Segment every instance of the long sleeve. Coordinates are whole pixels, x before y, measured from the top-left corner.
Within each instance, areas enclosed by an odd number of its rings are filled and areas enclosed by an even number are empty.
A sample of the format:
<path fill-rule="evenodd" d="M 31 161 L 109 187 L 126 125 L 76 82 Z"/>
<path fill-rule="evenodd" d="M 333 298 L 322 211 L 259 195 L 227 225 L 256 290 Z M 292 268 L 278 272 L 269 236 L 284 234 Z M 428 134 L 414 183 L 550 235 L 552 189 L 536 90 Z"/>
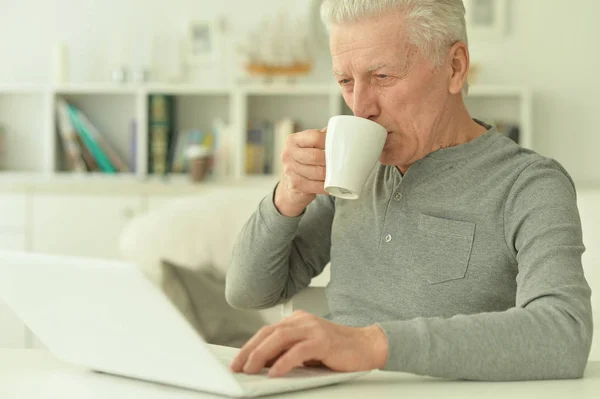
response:
<path fill-rule="evenodd" d="M 233 250 L 232 257 L 226 280 L 226 297 L 229 304 L 239 308 L 267 308 L 280 303 L 290 298 L 296 293 L 309 285 L 312 278 L 320 274 L 329 261 L 331 241 L 331 228 L 334 212 L 334 200 L 330 197 L 319 194 L 300 216 L 292 218 L 281 215 L 273 204 L 273 194 L 262 199 L 257 210 L 247 222 L 239 234 Z"/>
<path fill-rule="evenodd" d="M 555 161 L 544 160 L 528 165 L 515 181 L 505 202 L 504 228 L 507 245 L 518 265 L 516 305 L 507 311 L 460 315 L 449 318 L 418 318 L 402 321 L 388 321 L 380 324 L 388 339 L 389 351 L 386 370 L 403 371 L 439 377 L 480 380 L 512 380 L 577 378 L 583 375 L 590 349 L 593 331 L 590 299 L 591 291 L 583 275 L 581 256 L 584 250 L 581 227 L 573 183 L 564 170 Z"/>

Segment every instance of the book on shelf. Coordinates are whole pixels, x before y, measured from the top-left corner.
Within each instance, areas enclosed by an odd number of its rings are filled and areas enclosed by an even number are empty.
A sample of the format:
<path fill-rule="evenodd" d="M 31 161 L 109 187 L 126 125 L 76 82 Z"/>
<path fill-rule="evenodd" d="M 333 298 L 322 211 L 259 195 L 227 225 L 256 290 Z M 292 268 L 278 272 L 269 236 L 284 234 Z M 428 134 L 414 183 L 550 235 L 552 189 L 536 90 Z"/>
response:
<path fill-rule="evenodd" d="M 266 123 L 250 123 L 247 131 L 246 158 L 245 171 L 247 175 L 263 174 L 265 167 L 265 150 L 266 132 L 263 128 Z"/>
<path fill-rule="evenodd" d="M 130 168 L 133 173 L 137 173 L 137 167 L 136 163 L 137 157 L 137 149 L 138 141 L 137 126 L 138 124 L 137 119 L 133 118 L 130 124 Z"/>
<path fill-rule="evenodd" d="M 187 170 L 187 162 L 185 154 L 185 149 L 189 146 L 190 142 L 189 136 L 191 132 L 188 130 L 177 131 L 173 138 L 174 142 L 171 146 L 173 153 L 171 157 L 171 162 L 170 171 L 173 173 L 185 173 Z"/>
<path fill-rule="evenodd" d="M 85 172 L 87 169 L 78 134 L 69 116 L 68 104 L 63 99 L 58 99 L 56 106 L 56 115 L 57 129 L 65 158 L 67 167 L 69 171 L 80 172 Z"/>
<path fill-rule="evenodd" d="M 213 134 L 215 138 L 213 156 L 212 173 L 216 179 L 224 178 L 230 175 L 231 136 L 230 128 L 224 121 L 218 118 L 213 121 Z"/>
<path fill-rule="evenodd" d="M 76 138 L 81 150 L 86 167 L 87 171 L 92 172 L 97 172 L 101 170 L 98 164 L 91 153 L 85 145 L 80 136 L 77 135 Z"/>
<path fill-rule="evenodd" d="M 90 152 L 98 164 L 101 171 L 105 173 L 116 173 L 116 170 L 106 155 L 92 136 L 87 130 L 85 125 L 81 119 L 79 111 L 77 108 L 70 104 L 68 104 L 68 110 L 70 119 L 74 126 L 84 145 Z"/>
<path fill-rule="evenodd" d="M 0 124 L 0 170 L 4 170 L 6 166 L 5 163 L 5 157 L 4 157 L 6 150 L 6 130 L 5 126 L 1 123 Z"/>
<path fill-rule="evenodd" d="M 246 156 L 246 161 L 245 170 L 247 175 L 266 174 L 272 174 L 279 175 L 283 172 L 281 162 L 281 156 L 285 146 L 287 136 L 295 131 L 297 127 L 292 118 L 283 118 L 273 123 L 268 121 L 250 124 L 247 133 Z"/>
<path fill-rule="evenodd" d="M 274 133 L 274 123 L 267 122 L 263 124 L 263 135 L 264 155 L 262 171 L 263 174 L 272 174 L 275 159 L 274 140 L 275 140 Z"/>
<path fill-rule="evenodd" d="M 149 105 L 148 130 L 149 134 L 148 147 L 148 172 L 152 174 L 165 174 L 168 172 L 169 158 L 169 146 L 174 145 L 175 117 L 174 113 L 175 109 L 175 97 L 171 95 L 157 94 L 151 94 L 149 100 Z"/>
<path fill-rule="evenodd" d="M 95 143 L 99 146 L 101 150 L 106 156 L 115 169 L 119 172 L 124 173 L 130 172 L 129 166 L 124 162 L 115 149 L 95 127 L 90 121 L 84 113 L 78 112 L 85 131 L 91 136 Z"/>
<path fill-rule="evenodd" d="M 100 171 L 105 173 L 128 172 L 129 168 L 122 160 L 118 153 L 82 111 L 72 104 L 59 97 L 56 104 L 57 129 L 64 152 L 68 170 L 76 172 L 91 172 Z"/>
<path fill-rule="evenodd" d="M 173 130 L 170 136 L 167 141 L 167 151 L 166 158 L 165 173 L 173 173 L 174 161 L 176 155 L 177 145 L 179 134 L 176 130 Z"/>

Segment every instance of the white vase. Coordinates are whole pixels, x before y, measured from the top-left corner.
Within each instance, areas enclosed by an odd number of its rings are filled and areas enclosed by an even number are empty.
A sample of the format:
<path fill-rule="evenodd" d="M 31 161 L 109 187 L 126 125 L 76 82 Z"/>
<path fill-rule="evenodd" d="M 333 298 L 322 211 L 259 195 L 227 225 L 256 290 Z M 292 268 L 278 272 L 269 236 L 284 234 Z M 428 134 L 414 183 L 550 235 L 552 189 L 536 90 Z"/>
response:
<path fill-rule="evenodd" d="M 54 46 L 53 53 L 52 83 L 59 85 L 67 83 L 69 80 L 69 57 L 67 44 L 64 42 L 59 42 Z"/>

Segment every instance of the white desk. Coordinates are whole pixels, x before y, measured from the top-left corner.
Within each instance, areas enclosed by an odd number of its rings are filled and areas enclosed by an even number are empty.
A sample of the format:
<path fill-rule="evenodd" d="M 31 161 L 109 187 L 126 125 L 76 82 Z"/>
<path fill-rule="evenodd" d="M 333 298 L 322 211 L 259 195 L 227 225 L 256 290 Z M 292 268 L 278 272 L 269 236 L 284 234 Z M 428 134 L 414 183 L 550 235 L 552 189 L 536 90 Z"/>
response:
<path fill-rule="evenodd" d="M 4 349 L 0 351 L 0 399 L 119 399 L 132 398 L 155 399 L 189 399 L 214 398 L 219 396 L 212 395 L 146 382 L 96 373 L 61 363 L 48 352 L 42 350 Z M 600 399 L 600 362 L 589 362 L 585 378 L 577 380 L 516 382 L 504 383 L 452 381 L 415 376 L 410 374 L 374 372 L 358 380 L 333 386 L 268 397 L 269 398 L 326 398 L 330 399 L 365 398 L 433 398 L 437 397 L 478 398 L 567 398 L 571 399 L 588 398 Z"/>

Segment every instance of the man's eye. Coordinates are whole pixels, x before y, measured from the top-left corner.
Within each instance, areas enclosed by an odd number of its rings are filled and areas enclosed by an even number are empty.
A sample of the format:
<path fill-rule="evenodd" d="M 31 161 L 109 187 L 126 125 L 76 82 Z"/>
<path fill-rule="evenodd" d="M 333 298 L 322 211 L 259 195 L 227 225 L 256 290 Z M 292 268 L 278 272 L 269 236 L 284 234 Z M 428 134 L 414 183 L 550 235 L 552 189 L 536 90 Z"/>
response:
<path fill-rule="evenodd" d="M 341 79 L 337 81 L 339 82 L 338 83 L 342 86 L 349 84 L 352 81 L 349 79 Z"/>
<path fill-rule="evenodd" d="M 388 75 L 384 74 L 378 74 L 375 76 L 379 79 L 385 79 L 389 77 Z"/>

